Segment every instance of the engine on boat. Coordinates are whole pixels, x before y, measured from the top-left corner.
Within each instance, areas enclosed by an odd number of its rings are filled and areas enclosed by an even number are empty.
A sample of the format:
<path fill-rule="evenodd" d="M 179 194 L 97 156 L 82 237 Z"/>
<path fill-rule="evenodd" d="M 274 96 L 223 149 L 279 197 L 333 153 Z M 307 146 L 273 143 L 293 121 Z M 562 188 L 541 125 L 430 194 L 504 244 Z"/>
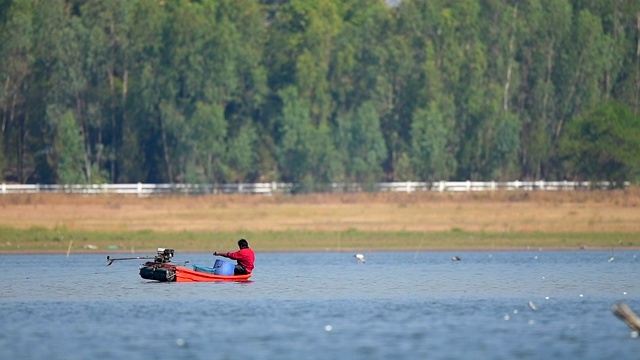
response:
<path fill-rule="evenodd" d="M 169 263 L 173 257 L 174 255 L 174 249 L 162 248 L 158 248 L 157 250 L 157 254 L 154 259 L 154 262 L 159 263 Z"/>
<path fill-rule="evenodd" d="M 145 279 L 154 280 L 164 282 L 170 282 L 175 281 L 175 267 L 170 265 L 166 266 L 166 264 L 170 263 L 174 255 L 174 249 L 159 248 L 153 262 L 148 262 L 140 266 L 140 276 Z"/>

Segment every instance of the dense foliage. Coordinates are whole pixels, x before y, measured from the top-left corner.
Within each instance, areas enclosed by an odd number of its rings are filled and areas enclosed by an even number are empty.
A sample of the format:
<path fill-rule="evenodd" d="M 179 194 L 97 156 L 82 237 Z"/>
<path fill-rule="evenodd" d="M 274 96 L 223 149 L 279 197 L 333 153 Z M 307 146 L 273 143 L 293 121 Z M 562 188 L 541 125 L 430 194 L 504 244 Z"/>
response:
<path fill-rule="evenodd" d="M 390 5 L 381 0 L 47 0 L 0 0 L 0 163 L 4 180 L 25 183 L 231 182 L 284 181 L 310 186 L 335 182 L 363 182 L 419 180 L 605 179 L 637 181 L 639 174 L 640 50 L 640 3 L 636 0 L 404 0 Z"/>

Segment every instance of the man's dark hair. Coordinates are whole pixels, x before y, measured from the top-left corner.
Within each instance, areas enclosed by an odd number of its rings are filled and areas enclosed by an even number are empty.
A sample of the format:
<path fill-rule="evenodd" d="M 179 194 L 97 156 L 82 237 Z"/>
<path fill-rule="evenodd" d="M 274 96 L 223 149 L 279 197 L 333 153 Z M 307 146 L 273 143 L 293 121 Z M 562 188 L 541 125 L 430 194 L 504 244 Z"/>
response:
<path fill-rule="evenodd" d="M 246 239 L 242 238 L 243 239 L 238 240 L 238 245 L 240 249 L 248 248 L 249 246 L 248 241 Z"/>

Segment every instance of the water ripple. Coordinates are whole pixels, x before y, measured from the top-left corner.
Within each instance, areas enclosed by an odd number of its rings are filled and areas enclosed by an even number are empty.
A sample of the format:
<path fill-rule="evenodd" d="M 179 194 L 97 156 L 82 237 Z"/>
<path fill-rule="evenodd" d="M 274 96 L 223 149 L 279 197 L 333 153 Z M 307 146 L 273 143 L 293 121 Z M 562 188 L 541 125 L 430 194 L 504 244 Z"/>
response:
<path fill-rule="evenodd" d="M 521 359 L 557 358 L 570 359 L 634 359 L 637 355 L 637 341 L 631 341 L 627 326 L 612 315 L 609 308 L 615 301 L 624 300 L 633 308 L 640 309 L 640 284 L 629 274 L 637 274 L 639 265 L 634 252 L 617 252 L 615 262 L 608 262 L 610 253 L 593 251 L 569 252 L 422 252 L 366 253 L 367 262 L 359 265 L 349 253 L 282 253 L 258 254 L 258 265 L 251 282 L 190 284 L 151 282 L 138 277 L 136 262 L 115 264 L 106 269 L 103 256 L 3 255 L 0 259 L 0 268 L 7 279 L 0 293 L 0 344 L 4 358 L 95 359 L 147 358 L 232 359 L 323 359 L 327 358 L 378 359 L 392 357 L 406 359 L 458 359 L 462 358 Z M 209 254 L 183 254 L 194 262 L 205 263 L 213 261 Z M 461 256 L 461 261 L 450 261 L 453 255 Z"/>

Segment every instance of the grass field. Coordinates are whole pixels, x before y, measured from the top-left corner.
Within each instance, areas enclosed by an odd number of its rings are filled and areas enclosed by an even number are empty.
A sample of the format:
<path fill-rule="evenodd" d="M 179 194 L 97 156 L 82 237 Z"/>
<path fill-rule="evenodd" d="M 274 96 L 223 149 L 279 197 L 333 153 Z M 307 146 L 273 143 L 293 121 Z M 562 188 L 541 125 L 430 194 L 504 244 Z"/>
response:
<path fill-rule="evenodd" d="M 521 192 L 513 191 L 457 193 L 410 193 L 279 195 L 275 196 L 233 195 L 140 197 L 109 195 L 93 196 L 49 194 L 0 195 L 0 252 L 147 252 L 159 247 L 171 247 L 179 251 L 233 250 L 238 237 L 246 237 L 257 251 L 291 251 L 306 250 L 329 251 L 365 250 L 497 249 L 548 248 L 625 248 L 640 247 L 640 189 L 632 188 L 626 190 L 604 191 Z"/>

